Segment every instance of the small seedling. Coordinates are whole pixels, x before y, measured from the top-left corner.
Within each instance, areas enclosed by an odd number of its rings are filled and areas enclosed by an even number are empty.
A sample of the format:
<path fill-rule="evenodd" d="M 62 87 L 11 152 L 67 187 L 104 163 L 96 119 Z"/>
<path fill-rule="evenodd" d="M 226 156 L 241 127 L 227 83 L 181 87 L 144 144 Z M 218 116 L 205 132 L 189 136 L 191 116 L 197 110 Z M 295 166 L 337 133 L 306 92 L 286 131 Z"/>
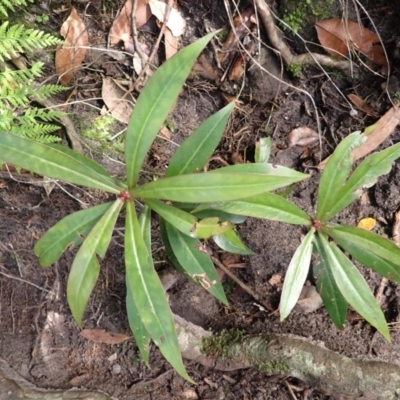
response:
<path fill-rule="evenodd" d="M 103 167 L 86 157 L 62 146 L 38 143 L 7 133 L 0 134 L 0 159 L 44 176 L 116 194 L 116 200 L 71 214 L 54 225 L 37 243 L 34 250 L 42 266 L 47 267 L 57 261 L 65 250 L 80 246 L 72 265 L 67 284 L 67 300 L 73 316 L 80 327 L 89 298 L 98 278 L 100 267 L 97 257 L 103 258 L 108 248 L 117 218 L 125 207 L 125 238 L 124 242 L 127 292 L 126 304 L 129 323 L 143 359 L 149 363 L 149 340 L 153 340 L 165 357 L 182 377 L 189 379 L 182 362 L 173 319 L 164 291 L 154 267 L 151 252 L 150 209 L 161 217 L 160 227 L 165 246 L 175 265 L 187 277 L 203 287 L 225 304 L 227 300 L 215 268 L 201 240 L 212 237 L 222 246 L 243 254 L 251 253 L 243 244 L 233 229 L 233 222 L 239 218 L 217 210 L 203 212 L 194 210 L 200 203 L 223 202 L 238 200 L 247 196 L 257 196 L 308 178 L 305 174 L 263 162 L 230 166 L 207 172 L 201 172 L 217 146 L 234 106 L 230 104 L 206 120 L 181 146 L 170 161 L 165 178 L 138 185 L 139 174 L 151 145 L 173 106 L 196 59 L 214 34 L 210 34 L 182 50 L 160 67 L 146 84 L 138 99 L 128 125 L 125 142 L 126 183 L 112 178 Z M 138 219 L 135 205 L 139 200 L 145 207 Z"/>
<path fill-rule="evenodd" d="M 311 217 L 294 204 L 276 194 L 266 193 L 232 202 L 213 204 L 209 208 L 245 216 L 268 219 L 293 224 L 309 226 L 309 231 L 296 251 L 289 265 L 283 287 L 280 304 L 281 321 L 287 317 L 295 305 L 308 275 L 313 251 L 317 260 L 313 268 L 317 288 L 330 316 L 338 328 L 343 329 L 346 317 L 348 304 L 382 334 L 386 339 L 390 340 L 389 331 L 383 314 L 366 282 L 356 267 L 344 252 L 362 264 L 394 282 L 400 283 L 400 248 L 387 239 L 358 227 L 346 226 L 329 222 L 333 217 L 362 195 L 363 189 L 374 185 L 378 177 L 389 172 L 393 161 L 400 157 L 400 143 L 369 156 L 350 174 L 353 161 L 352 150 L 362 144 L 367 139 L 366 135 L 356 132 L 344 139 L 335 150 L 327 163 L 319 184 L 316 217 Z"/>

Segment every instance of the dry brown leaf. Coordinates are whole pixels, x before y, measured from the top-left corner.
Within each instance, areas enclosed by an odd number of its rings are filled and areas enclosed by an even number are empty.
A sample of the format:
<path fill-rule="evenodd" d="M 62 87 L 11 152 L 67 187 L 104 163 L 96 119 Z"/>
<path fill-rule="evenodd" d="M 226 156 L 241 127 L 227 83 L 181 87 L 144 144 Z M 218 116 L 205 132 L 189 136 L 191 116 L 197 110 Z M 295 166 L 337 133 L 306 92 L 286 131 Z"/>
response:
<path fill-rule="evenodd" d="M 177 53 L 178 49 L 179 39 L 173 35 L 172 34 L 171 30 L 167 27 L 164 34 L 165 44 L 165 52 L 166 58 L 167 60 Z"/>
<path fill-rule="evenodd" d="M 356 148 L 352 151 L 353 161 L 355 161 L 363 157 L 378 147 L 385 139 L 389 137 L 396 127 L 400 122 L 400 111 L 399 109 L 400 103 L 393 107 L 374 124 L 375 128 L 367 135 L 367 139 L 360 147 Z M 329 159 L 328 157 L 315 167 L 322 170 L 325 166 Z"/>
<path fill-rule="evenodd" d="M 375 116 L 375 114 L 373 110 L 365 101 L 355 94 L 349 94 L 348 97 L 355 106 L 360 110 L 364 112 L 368 115 L 371 116 Z"/>
<path fill-rule="evenodd" d="M 110 30 L 109 35 L 109 46 L 112 47 L 116 45 L 121 40 L 123 40 L 124 34 L 130 36 L 132 35 L 132 24 L 133 0 L 127 0 L 125 4 L 120 11 L 118 15 L 115 19 Z M 149 19 L 152 15 L 149 7 L 145 0 L 138 0 L 137 8 L 136 13 L 136 25 L 137 29 L 143 26 Z"/>
<path fill-rule="evenodd" d="M 233 23 L 234 29 L 230 31 L 221 50 L 221 52 L 218 57 L 220 63 L 223 63 L 227 59 L 229 51 L 233 49 L 238 41 L 242 39 L 249 31 L 254 24 L 250 16 L 254 15 L 254 8 L 251 6 L 244 9 L 241 14 L 234 18 Z"/>
<path fill-rule="evenodd" d="M 175 4 L 174 4 L 171 9 L 168 17 L 168 21 L 166 21 L 166 25 L 170 30 L 173 36 L 177 37 L 182 36 L 184 32 L 186 27 L 186 22 L 178 10 Z M 167 10 L 168 5 L 164 2 L 159 0 L 148 0 L 149 5 L 152 13 L 160 22 L 164 22 L 165 17 Z"/>
<path fill-rule="evenodd" d="M 303 126 L 295 129 L 290 132 L 288 136 L 288 148 L 295 146 L 307 147 L 312 145 L 318 142 L 319 136 L 317 132 L 310 128 L 305 126 Z"/>
<path fill-rule="evenodd" d="M 361 219 L 358 223 L 357 226 L 358 227 L 365 230 L 370 231 L 375 227 L 376 221 L 374 218 L 369 217 Z"/>
<path fill-rule="evenodd" d="M 321 297 L 314 286 L 304 286 L 302 290 L 297 304 L 301 309 L 305 313 L 310 313 L 315 311 L 320 308 L 324 304 Z"/>
<path fill-rule="evenodd" d="M 63 84 L 70 82 L 80 65 L 81 65 L 87 51 L 86 47 L 89 45 L 88 31 L 83 21 L 79 16 L 74 6 L 72 8 L 69 16 L 62 26 L 60 32 L 65 39 L 66 43 L 62 45 L 57 49 L 55 58 L 56 72 L 60 77 L 60 82 Z"/>
<path fill-rule="evenodd" d="M 211 63 L 208 56 L 204 53 L 202 53 L 198 58 L 193 67 L 193 75 L 198 76 L 198 75 L 203 77 L 204 78 L 214 81 L 218 81 L 220 79 L 221 75 L 221 71 L 217 68 L 214 67 Z"/>
<path fill-rule="evenodd" d="M 245 71 L 245 65 L 246 61 L 245 57 L 241 54 L 238 54 L 229 72 L 229 77 L 227 78 L 231 81 L 237 81 L 241 79 Z"/>
<path fill-rule="evenodd" d="M 279 274 L 274 274 L 268 281 L 268 283 L 272 286 L 278 285 L 282 283 L 282 276 Z"/>
<path fill-rule="evenodd" d="M 393 225 L 392 231 L 392 235 L 394 243 L 398 246 L 400 246 L 400 209 L 396 211 L 395 216 L 395 221 Z"/>
<path fill-rule="evenodd" d="M 133 109 L 134 100 L 133 96 L 116 83 L 113 79 L 107 77 L 103 78 L 102 93 L 102 97 L 106 105 L 113 116 L 118 120 L 127 124 Z"/>
<path fill-rule="evenodd" d="M 359 51 L 372 61 L 379 65 L 387 65 L 386 58 L 382 46 L 373 44 L 380 42 L 376 34 L 369 30 L 352 21 L 345 21 L 341 19 L 330 19 L 328 20 L 320 21 L 315 24 L 319 40 L 321 44 L 330 55 L 341 58 L 345 56 L 349 50 L 355 50 Z"/>
<path fill-rule="evenodd" d="M 121 334 L 112 332 L 108 332 L 102 329 L 85 329 L 81 331 L 81 335 L 85 338 L 92 341 L 97 343 L 114 344 L 119 344 L 131 338 L 132 337 Z"/>

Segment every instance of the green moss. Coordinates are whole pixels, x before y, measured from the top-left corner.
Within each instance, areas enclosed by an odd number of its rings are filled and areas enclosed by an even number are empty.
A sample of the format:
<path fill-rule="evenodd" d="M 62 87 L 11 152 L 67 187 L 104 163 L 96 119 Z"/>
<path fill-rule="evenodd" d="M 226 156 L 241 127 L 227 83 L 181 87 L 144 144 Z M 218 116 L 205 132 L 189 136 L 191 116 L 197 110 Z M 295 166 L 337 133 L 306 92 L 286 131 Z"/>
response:
<path fill-rule="evenodd" d="M 279 372 L 280 373 L 284 373 L 289 372 L 290 369 L 288 365 L 283 361 L 269 361 L 267 362 L 263 362 L 255 366 L 259 371 L 269 373 L 275 373 Z"/>
<path fill-rule="evenodd" d="M 201 352 L 207 356 L 212 357 L 219 357 L 224 358 L 229 356 L 229 350 L 233 344 L 237 344 L 242 342 L 245 337 L 245 333 L 242 331 L 233 329 L 228 331 L 224 330 L 210 338 L 204 338 L 202 342 Z"/>
<path fill-rule="evenodd" d="M 285 7 L 283 11 L 283 20 L 295 33 L 311 24 L 313 25 L 316 21 L 333 18 L 332 11 L 332 7 L 334 4 L 335 0 L 287 0 L 285 3 Z M 284 29 L 288 30 L 287 26 L 283 25 Z"/>
<path fill-rule="evenodd" d="M 301 76 L 304 65 L 304 64 L 295 63 L 291 63 L 287 68 L 289 72 L 291 72 L 294 77 L 298 78 Z"/>

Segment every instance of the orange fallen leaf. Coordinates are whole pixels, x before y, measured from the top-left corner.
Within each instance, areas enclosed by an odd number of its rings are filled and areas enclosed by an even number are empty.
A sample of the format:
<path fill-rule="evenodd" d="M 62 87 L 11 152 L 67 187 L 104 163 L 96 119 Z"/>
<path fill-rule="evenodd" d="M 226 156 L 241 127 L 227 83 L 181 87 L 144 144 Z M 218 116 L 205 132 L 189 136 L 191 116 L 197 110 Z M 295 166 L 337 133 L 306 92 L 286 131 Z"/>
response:
<path fill-rule="evenodd" d="M 122 35 L 132 36 L 132 24 L 133 0 L 127 0 L 126 2 L 113 22 L 112 26 L 109 33 L 109 46 L 112 47 L 116 45 L 121 40 L 125 37 Z M 146 2 L 146 0 L 138 0 L 136 12 L 136 25 L 137 29 L 143 26 L 149 19 L 152 15 L 149 6 Z"/>
<path fill-rule="evenodd" d="M 62 84 L 66 84 L 71 81 L 77 70 L 82 63 L 87 51 L 86 47 L 89 45 L 89 40 L 87 28 L 74 7 L 72 7 L 70 15 L 63 24 L 60 31 L 61 35 L 65 38 L 66 42 L 57 49 L 55 58 L 56 72 L 60 77 L 60 81 Z"/>
<path fill-rule="evenodd" d="M 361 228 L 368 231 L 371 231 L 374 227 L 376 223 L 376 221 L 374 218 L 368 217 L 369 218 L 364 218 L 359 221 L 357 225 L 357 227 Z"/>
<path fill-rule="evenodd" d="M 288 148 L 295 146 L 307 147 L 313 145 L 319 141 L 319 134 L 311 128 L 305 126 L 301 126 L 291 131 L 288 136 Z"/>
<path fill-rule="evenodd" d="M 368 128 L 365 129 L 364 134 L 367 138 L 365 142 L 361 146 L 356 148 L 352 151 L 353 161 L 355 161 L 363 157 L 368 154 L 375 149 L 388 138 L 400 122 L 400 109 L 399 111 L 400 102 L 390 109 L 374 124 L 374 128 L 371 133 L 367 133 Z M 329 159 L 329 156 L 319 164 L 318 163 L 317 168 L 322 170 L 325 166 Z"/>
<path fill-rule="evenodd" d="M 387 65 L 387 61 L 382 46 L 373 44 L 379 43 L 379 39 L 376 34 L 353 21 L 345 21 L 341 19 L 331 19 L 320 21 L 315 24 L 319 40 L 321 44 L 327 52 L 333 56 L 341 58 L 345 56 L 350 50 L 355 50 L 359 51 L 372 61 L 379 65 Z"/>
<path fill-rule="evenodd" d="M 373 110 L 365 101 L 355 94 L 350 94 L 347 96 L 356 107 L 360 110 L 364 112 L 368 115 L 371 116 L 375 116 L 375 114 Z"/>
<path fill-rule="evenodd" d="M 122 334 L 111 332 L 101 329 L 85 329 L 81 331 L 81 335 L 85 338 L 92 341 L 97 343 L 114 344 L 119 344 L 131 338 L 131 337 Z"/>
<path fill-rule="evenodd" d="M 171 31 L 167 26 L 164 34 L 165 48 L 165 52 L 166 58 L 167 60 L 177 53 L 178 49 L 179 38 L 174 36 Z"/>
<path fill-rule="evenodd" d="M 398 209 L 395 213 L 395 220 L 392 229 L 392 235 L 394 243 L 398 246 L 400 246 L 400 209 Z"/>

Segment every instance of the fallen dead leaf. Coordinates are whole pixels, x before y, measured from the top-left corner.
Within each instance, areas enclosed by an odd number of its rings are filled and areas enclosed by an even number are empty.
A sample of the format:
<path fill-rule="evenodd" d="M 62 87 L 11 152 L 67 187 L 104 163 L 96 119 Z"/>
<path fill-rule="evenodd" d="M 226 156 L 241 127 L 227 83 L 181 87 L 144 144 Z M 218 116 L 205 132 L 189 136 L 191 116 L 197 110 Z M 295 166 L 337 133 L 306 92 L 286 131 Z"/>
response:
<path fill-rule="evenodd" d="M 302 290 L 297 304 L 301 309 L 305 313 L 310 313 L 315 311 L 320 308 L 324 304 L 321 297 L 314 286 L 309 286 L 305 285 Z"/>
<path fill-rule="evenodd" d="M 233 29 L 229 33 L 221 49 L 221 51 L 218 57 L 220 63 L 224 63 L 227 58 L 229 53 L 244 36 L 249 33 L 251 28 L 254 24 L 252 18 L 251 18 L 254 14 L 254 10 L 253 6 L 249 6 L 242 11 L 241 14 L 236 16 L 233 20 Z"/>
<path fill-rule="evenodd" d="M 122 334 L 111 332 L 101 329 L 85 329 L 81 331 L 81 335 L 85 338 L 92 341 L 97 343 L 114 344 L 119 344 L 131 338 L 131 337 Z"/>
<path fill-rule="evenodd" d="M 274 274 L 268 281 L 268 283 L 272 286 L 274 286 L 282 283 L 282 276 L 279 274 Z"/>
<path fill-rule="evenodd" d="M 398 246 L 400 246 L 400 209 L 396 211 L 395 216 L 395 221 L 393 225 L 392 231 L 392 235 L 394 243 Z"/>
<path fill-rule="evenodd" d="M 229 72 L 229 77 L 227 78 L 231 81 L 237 81 L 241 79 L 245 71 L 246 58 L 243 54 L 238 54 Z"/>
<path fill-rule="evenodd" d="M 158 134 L 162 137 L 167 139 L 170 140 L 172 136 L 171 132 L 166 126 L 162 126 Z"/>
<path fill-rule="evenodd" d="M 375 128 L 367 135 L 367 139 L 360 147 L 356 148 L 352 151 L 353 161 L 355 161 L 363 157 L 378 147 L 385 139 L 389 137 L 396 127 L 400 122 L 400 109 L 399 111 L 400 102 L 390 109 L 374 124 Z M 322 170 L 325 166 L 329 159 L 328 157 L 315 167 Z"/>
<path fill-rule="evenodd" d="M 364 112 L 368 115 L 371 116 L 375 116 L 375 114 L 373 110 L 365 101 L 355 94 L 350 94 L 347 96 L 356 107 L 360 110 Z"/>
<path fill-rule="evenodd" d="M 125 90 L 112 79 L 107 77 L 103 78 L 102 93 L 102 97 L 111 114 L 118 120 L 127 124 L 133 109 L 134 99 L 132 95 Z"/>
<path fill-rule="evenodd" d="M 74 76 L 77 70 L 82 63 L 88 49 L 82 47 L 87 47 L 89 43 L 88 31 L 83 21 L 79 16 L 74 6 L 72 8 L 69 16 L 62 26 L 60 32 L 65 39 L 66 43 L 57 48 L 55 59 L 56 72 L 60 77 L 60 81 L 63 85 L 69 83 Z"/>
<path fill-rule="evenodd" d="M 181 36 L 184 32 L 186 27 L 186 23 L 185 19 L 181 16 L 180 12 L 174 7 L 172 7 L 166 24 L 170 30 L 173 36 L 177 37 Z M 156 0 L 148 0 L 149 5 L 152 13 L 159 21 L 164 22 L 165 17 L 167 10 L 168 5 L 162 1 Z"/>
<path fill-rule="evenodd" d="M 357 227 L 361 228 L 368 231 L 371 231 L 374 227 L 376 223 L 376 221 L 374 218 L 368 217 L 369 218 L 364 218 L 359 221 L 357 225 Z"/>
<path fill-rule="evenodd" d="M 341 58 L 345 56 L 350 50 L 355 50 L 359 51 L 372 61 L 379 65 L 387 65 L 387 61 L 382 46 L 373 44 L 379 43 L 379 38 L 376 34 L 353 21 L 345 21 L 341 19 L 331 19 L 320 21 L 315 24 L 319 40 L 321 44 L 327 52 L 333 56 Z"/>
<path fill-rule="evenodd" d="M 307 147 L 313 145 L 319 141 L 319 134 L 311 128 L 304 126 L 295 129 L 290 132 L 288 136 L 288 148 L 295 146 Z"/>
<path fill-rule="evenodd" d="M 167 60 L 177 53 L 178 49 L 179 39 L 172 34 L 171 30 L 167 27 L 165 31 L 164 37 L 165 45 L 165 52 L 166 58 Z"/>
<path fill-rule="evenodd" d="M 127 0 L 126 2 L 113 22 L 112 26 L 109 33 L 109 46 L 112 47 L 116 45 L 121 40 L 123 40 L 123 34 L 130 36 L 132 35 L 132 24 L 133 0 Z M 149 7 L 145 0 L 138 0 L 136 12 L 136 25 L 137 29 L 143 26 L 149 19 L 152 15 Z"/>

